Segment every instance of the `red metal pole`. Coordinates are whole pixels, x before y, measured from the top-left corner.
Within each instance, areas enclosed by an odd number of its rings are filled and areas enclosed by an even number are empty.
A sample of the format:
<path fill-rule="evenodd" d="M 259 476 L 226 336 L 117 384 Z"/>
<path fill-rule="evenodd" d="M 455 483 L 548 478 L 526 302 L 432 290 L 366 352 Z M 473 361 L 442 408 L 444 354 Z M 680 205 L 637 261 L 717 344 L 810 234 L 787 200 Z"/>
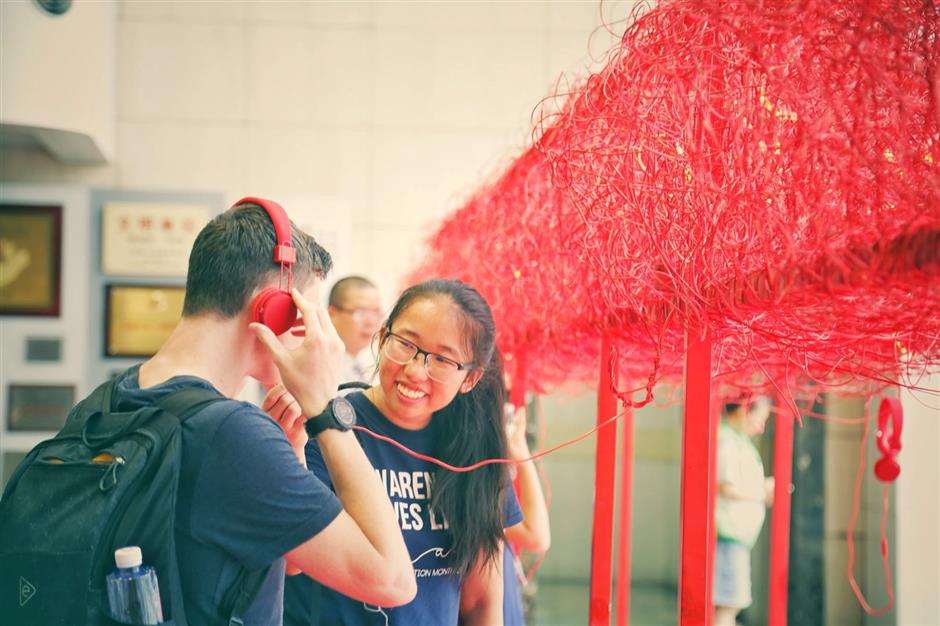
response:
<path fill-rule="evenodd" d="M 612 422 L 609 426 L 598 431 L 597 436 L 595 466 L 595 484 L 590 593 L 590 626 L 609 626 L 610 620 L 614 499 L 614 484 L 616 464 L 616 422 Z M 611 388 L 610 371 L 608 365 L 612 346 L 608 337 L 604 336 L 601 341 L 600 372 L 598 391 L 598 403 L 597 422 L 601 423 L 616 415 L 617 404 Z"/>
<path fill-rule="evenodd" d="M 778 403 L 774 426 L 774 475 L 775 479 L 774 500 L 771 516 L 769 595 L 768 626 L 786 626 L 787 622 L 789 546 L 791 495 L 794 416 L 790 407 L 786 402 Z"/>
<path fill-rule="evenodd" d="M 711 408 L 711 339 L 707 330 L 690 327 L 687 331 L 685 384 L 686 388 L 683 433 L 682 467 L 681 471 L 679 621 L 681 626 L 710 626 L 712 619 L 711 583 L 715 536 L 714 520 L 715 482 L 715 460 L 718 416 Z"/>
<path fill-rule="evenodd" d="M 631 567 L 630 559 L 631 551 L 632 482 L 633 456 L 633 409 L 628 407 L 620 419 L 622 428 L 621 439 L 620 505 L 618 519 L 619 535 L 617 557 L 617 578 L 615 588 L 615 625 L 622 626 L 629 624 L 629 614 Z"/>

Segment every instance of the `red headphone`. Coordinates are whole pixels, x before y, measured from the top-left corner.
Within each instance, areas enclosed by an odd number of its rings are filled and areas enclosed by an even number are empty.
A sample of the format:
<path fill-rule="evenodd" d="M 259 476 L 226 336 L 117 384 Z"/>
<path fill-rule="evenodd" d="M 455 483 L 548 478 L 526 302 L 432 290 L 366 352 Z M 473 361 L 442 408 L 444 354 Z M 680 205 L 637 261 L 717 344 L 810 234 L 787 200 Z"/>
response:
<path fill-rule="evenodd" d="M 874 472 L 877 478 L 884 482 L 892 482 L 897 478 L 900 472 L 900 466 L 895 458 L 901 449 L 901 435 L 903 423 L 903 410 L 900 400 L 895 397 L 884 397 L 879 405 L 878 418 L 877 445 L 883 456 L 874 464 Z M 889 421 L 891 422 L 891 430 L 887 430 Z"/>
<path fill-rule="evenodd" d="M 263 208 L 269 216 L 275 228 L 276 240 L 274 247 L 273 261 L 280 264 L 280 279 L 278 288 L 266 288 L 251 302 L 252 321 L 263 324 L 272 330 L 275 335 L 284 334 L 294 323 L 298 314 L 291 295 L 292 279 L 292 266 L 296 259 L 296 251 L 292 245 L 292 234 L 290 221 L 282 207 L 276 202 L 266 199 L 254 197 L 244 197 L 232 206 L 248 203 L 253 203 Z M 286 287 L 283 286 L 286 272 Z"/>

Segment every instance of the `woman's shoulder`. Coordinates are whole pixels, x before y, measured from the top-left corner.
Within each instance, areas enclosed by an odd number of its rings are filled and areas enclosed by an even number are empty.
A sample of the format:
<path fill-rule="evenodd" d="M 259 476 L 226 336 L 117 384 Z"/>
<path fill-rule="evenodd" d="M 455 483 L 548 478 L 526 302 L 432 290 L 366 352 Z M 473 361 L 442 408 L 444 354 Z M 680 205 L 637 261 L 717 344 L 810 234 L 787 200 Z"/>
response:
<path fill-rule="evenodd" d="M 391 439 L 415 452 L 434 455 L 436 436 L 436 430 L 431 426 L 418 430 L 405 429 L 397 425 L 387 418 L 369 398 L 362 391 L 347 396 L 356 411 L 357 419 L 357 425 L 364 427 L 374 434 Z M 368 433 L 358 432 L 357 436 L 370 458 L 375 453 L 380 452 L 391 457 L 406 456 L 416 460 L 407 452 L 386 441 L 382 441 Z"/>
<path fill-rule="evenodd" d="M 376 406 L 369 400 L 364 391 L 358 391 L 345 396 L 353 406 L 355 410 L 358 424 L 369 426 L 380 426 L 388 422 Z"/>

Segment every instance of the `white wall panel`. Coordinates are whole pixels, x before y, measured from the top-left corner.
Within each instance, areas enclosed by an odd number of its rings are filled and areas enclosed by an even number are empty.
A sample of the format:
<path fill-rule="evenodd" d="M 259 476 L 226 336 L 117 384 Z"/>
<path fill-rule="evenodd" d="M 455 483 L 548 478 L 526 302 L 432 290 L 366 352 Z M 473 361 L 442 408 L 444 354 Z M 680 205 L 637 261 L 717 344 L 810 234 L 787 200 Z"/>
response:
<path fill-rule="evenodd" d="M 120 112 L 123 119 L 161 119 L 220 121 L 242 120 L 245 116 L 247 63 L 247 45 L 244 28 L 237 25 L 217 25 L 158 21 L 146 22 L 123 22 L 121 27 L 119 69 Z M 132 160 L 140 158 L 139 151 L 123 154 L 121 159 Z"/>

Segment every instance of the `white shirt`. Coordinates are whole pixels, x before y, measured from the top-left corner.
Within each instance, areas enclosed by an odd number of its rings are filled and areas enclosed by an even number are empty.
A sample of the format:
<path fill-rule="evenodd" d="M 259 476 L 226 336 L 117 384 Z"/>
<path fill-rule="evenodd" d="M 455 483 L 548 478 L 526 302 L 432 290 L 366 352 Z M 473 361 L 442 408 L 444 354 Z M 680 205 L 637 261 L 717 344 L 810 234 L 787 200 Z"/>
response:
<path fill-rule="evenodd" d="M 340 383 L 353 382 L 355 381 L 367 383 L 371 382 L 371 373 L 365 365 L 357 358 L 345 351 L 342 358 L 340 373 Z"/>
<path fill-rule="evenodd" d="M 747 436 L 737 431 L 725 422 L 719 427 L 717 461 L 717 479 L 719 483 L 729 483 L 748 500 L 726 498 L 719 495 L 716 500 L 716 523 L 719 538 L 735 541 L 752 548 L 761 530 L 765 515 L 764 492 L 764 474 L 762 460 L 755 446 Z"/>

